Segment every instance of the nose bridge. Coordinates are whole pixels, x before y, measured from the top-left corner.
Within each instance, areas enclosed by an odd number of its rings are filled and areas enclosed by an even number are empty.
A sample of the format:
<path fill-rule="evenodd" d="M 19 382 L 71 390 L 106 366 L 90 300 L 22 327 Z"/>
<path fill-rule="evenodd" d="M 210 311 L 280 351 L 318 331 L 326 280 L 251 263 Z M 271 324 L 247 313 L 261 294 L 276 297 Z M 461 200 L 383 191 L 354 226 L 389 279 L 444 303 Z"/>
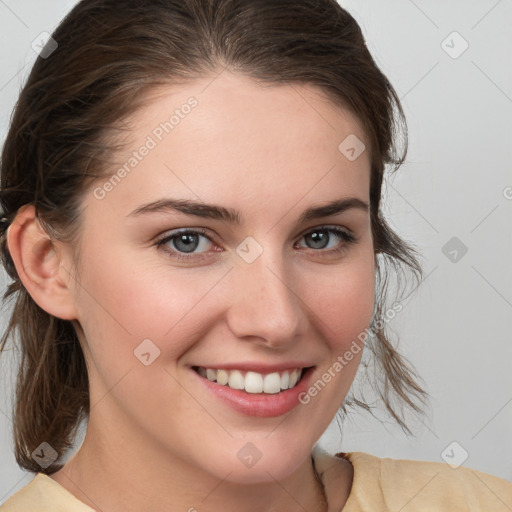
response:
<path fill-rule="evenodd" d="M 286 262 L 280 249 L 257 246 L 254 239 L 246 240 L 247 245 L 240 244 L 237 251 L 239 257 L 234 274 L 236 292 L 228 316 L 228 322 L 233 333 L 239 337 L 251 336 L 263 339 L 269 344 L 276 345 L 282 345 L 292 341 L 302 327 L 304 319 L 301 302 L 293 290 L 291 269 Z"/>

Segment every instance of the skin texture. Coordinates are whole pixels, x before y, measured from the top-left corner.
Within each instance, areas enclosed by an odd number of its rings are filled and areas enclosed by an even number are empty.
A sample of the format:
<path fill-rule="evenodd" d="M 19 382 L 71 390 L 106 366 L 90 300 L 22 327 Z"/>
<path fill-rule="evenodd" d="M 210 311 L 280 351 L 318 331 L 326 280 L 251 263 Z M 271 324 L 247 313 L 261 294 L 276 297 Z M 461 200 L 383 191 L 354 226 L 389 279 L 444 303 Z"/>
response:
<path fill-rule="evenodd" d="M 203 387 L 191 365 L 222 367 L 223 363 L 254 362 L 267 364 L 304 360 L 315 366 L 313 382 L 322 376 L 370 323 L 373 309 L 375 264 L 369 212 L 354 208 L 328 217 L 298 222 L 304 209 L 351 196 L 369 202 L 370 157 L 368 149 L 352 162 L 337 147 L 351 133 L 367 143 L 356 118 L 327 99 L 320 89 L 307 85 L 261 84 L 250 78 L 224 71 L 186 85 L 154 89 L 144 108 L 130 119 L 131 133 L 125 153 L 117 155 L 111 173 L 122 166 L 156 128 L 193 95 L 198 103 L 124 178 L 99 200 L 90 189 L 83 199 L 79 273 L 75 270 L 70 246 L 50 241 L 34 219 L 32 207 L 22 209 L 9 231 L 8 243 L 25 286 L 43 309 L 58 317 L 77 321 L 89 372 L 91 411 L 86 438 L 80 450 L 53 478 L 87 504 L 105 511 L 320 510 L 320 489 L 310 459 L 311 448 L 330 423 L 352 384 L 361 356 L 361 351 L 306 405 L 299 405 L 286 415 L 270 418 L 247 417 L 221 402 Z M 196 200 L 238 210 L 242 225 L 171 212 L 129 216 L 139 205 L 167 197 Z M 180 228 L 205 228 L 206 234 L 190 261 L 177 260 L 163 249 L 178 251 L 171 241 L 157 248 L 158 238 Z M 337 226 L 353 233 L 358 240 L 352 245 L 330 234 L 328 249 L 318 249 L 306 235 L 323 226 Z M 350 489 L 351 464 L 342 462 L 330 473 L 331 482 L 345 491 L 337 493 L 337 505 L 342 506 Z M 243 260 L 235 249 L 250 235 L 264 251 L 251 264 Z M 161 354 L 147 367 L 133 353 L 144 339 L 150 339 Z M 245 467 L 236 453 L 250 441 L 263 455 L 253 467 Z"/>

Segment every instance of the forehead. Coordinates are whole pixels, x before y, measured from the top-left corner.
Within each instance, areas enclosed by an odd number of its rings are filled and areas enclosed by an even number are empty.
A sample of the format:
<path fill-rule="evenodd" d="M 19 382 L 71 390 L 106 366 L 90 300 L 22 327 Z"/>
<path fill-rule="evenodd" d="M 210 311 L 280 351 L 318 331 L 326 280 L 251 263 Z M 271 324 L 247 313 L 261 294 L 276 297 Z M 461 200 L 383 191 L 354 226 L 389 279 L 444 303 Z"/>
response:
<path fill-rule="evenodd" d="M 127 121 L 130 128 L 130 142 L 125 151 L 116 155 L 116 165 L 108 170 L 112 173 L 124 168 L 123 178 L 112 193 L 127 209 L 136 201 L 151 200 L 168 192 L 174 196 L 206 199 L 221 196 L 227 200 L 254 197 L 297 201 L 297 194 L 309 193 L 354 194 L 367 197 L 369 186 L 369 150 L 365 150 L 355 159 L 346 154 L 347 144 L 355 147 L 357 152 L 369 147 L 364 132 L 355 116 L 330 100 L 322 90 L 312 85 L 263 83 L 225 70 L 220 74 L 196 79 L 186 84 L 159 86 L 147 95 L 144 105 Z"/>
<path fill-rule="evenodd" d="M 171 122 L 173 135 L 179 134 L 178 125 L 193 125 L 194 130 L 203 130 L 199 135 L 205 137 L 205 143 L 226 135 L 232 139 L 245 137 L 248 144 L 252 140 L 260 142 L 273 141 L 273 146 L 278 146 L 292 138 L 301 137 L 305 148 L 310 147 L 309 140 L 318 150 L 318 142 L 323 140 L 330 145 L 346 133 L 357 135 L 366 144 L 366 136 L 357 118 L 348 109 L 333 101 L 323 89 L 311 84 L 263 82 L 244 75 L 224 70 L 217 75 L 207 76 L 179 85 L 158 86 L 146 93 L 144 107 L 138 110 L 129 123 L 139 136 L 155 131 L 159 139 L 158 123 Z M 197 105 L 188 109 L 192 97 Z M 279 142 L 272 137 L 279 133 Z M 169 134 L 164 128 L 163 138 Z M 187 124 L 180 122 L 188 118 Z"/>

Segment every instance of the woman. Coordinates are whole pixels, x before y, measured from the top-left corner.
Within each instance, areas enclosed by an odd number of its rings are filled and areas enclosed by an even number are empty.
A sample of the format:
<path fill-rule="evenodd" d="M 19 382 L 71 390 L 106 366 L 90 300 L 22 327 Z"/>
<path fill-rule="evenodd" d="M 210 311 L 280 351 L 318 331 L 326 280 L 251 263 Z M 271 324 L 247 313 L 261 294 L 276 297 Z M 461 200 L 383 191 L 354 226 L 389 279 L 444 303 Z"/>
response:
<path fill-rule="evenodd" d="M 23 356 L 17 391 L 14 427 L 16 458 L 20 467 L 38 474 L 32 482 L 8 500 L 1 510 L 201 511 L 234 510 L 340 511 L 367 510 L 498 510 L 512 503 L 512 484 L 491 475 L 438 463 L 380 459 L 364 453 L 342 453 L 332 456 L 313 448 L 338 410 L 364 403 L 348 396 L 364 350 L 373 352 L 377 369 L 382 368 L 382 399 L 399 424 L 408 429 L 394 398 L 418 412 L 426 396 L 408 363 L 395 351 L 385 332 L 387 270 L 401 264 L 420 274 L 414 251 L 389 228 L 381 213 L 381 186 L 386 165 L 400 166 L 406 151 L 395 146 L 396 130 L 403 116 L 396 93 L 372 60 L 356 21 L 333 1 L 143 1 L 86 0 L 79 3 L 56 30 L 42 51 L 22 92 L 2 154 L 3 262 L 13 281 L 5 297 L 17 297 L 3 344 L 16 330 Z M 65 461 L 81 419 L 87 421 L 87 434 L 78 452 Z"/>

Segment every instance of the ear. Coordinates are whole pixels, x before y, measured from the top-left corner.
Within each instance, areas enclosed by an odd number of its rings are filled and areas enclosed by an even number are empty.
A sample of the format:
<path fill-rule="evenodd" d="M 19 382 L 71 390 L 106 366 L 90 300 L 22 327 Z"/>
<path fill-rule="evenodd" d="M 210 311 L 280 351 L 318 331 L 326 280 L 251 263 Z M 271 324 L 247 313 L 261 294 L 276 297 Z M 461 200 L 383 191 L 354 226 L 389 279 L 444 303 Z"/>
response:
<path fill-rule="evenodd" d="M 35 209 L 33 205 L 26 205 L 21 208 L 7 231 L 7 245 L 17 271 L 18 275 L 24 286 L 33 299 L 43 310 L 56 317 L 67 320 L 77 319 L 77 313 L 74 300 L 71 261 L 62 245 L 51 239 L 41 226 L 35 214 Z"/>

